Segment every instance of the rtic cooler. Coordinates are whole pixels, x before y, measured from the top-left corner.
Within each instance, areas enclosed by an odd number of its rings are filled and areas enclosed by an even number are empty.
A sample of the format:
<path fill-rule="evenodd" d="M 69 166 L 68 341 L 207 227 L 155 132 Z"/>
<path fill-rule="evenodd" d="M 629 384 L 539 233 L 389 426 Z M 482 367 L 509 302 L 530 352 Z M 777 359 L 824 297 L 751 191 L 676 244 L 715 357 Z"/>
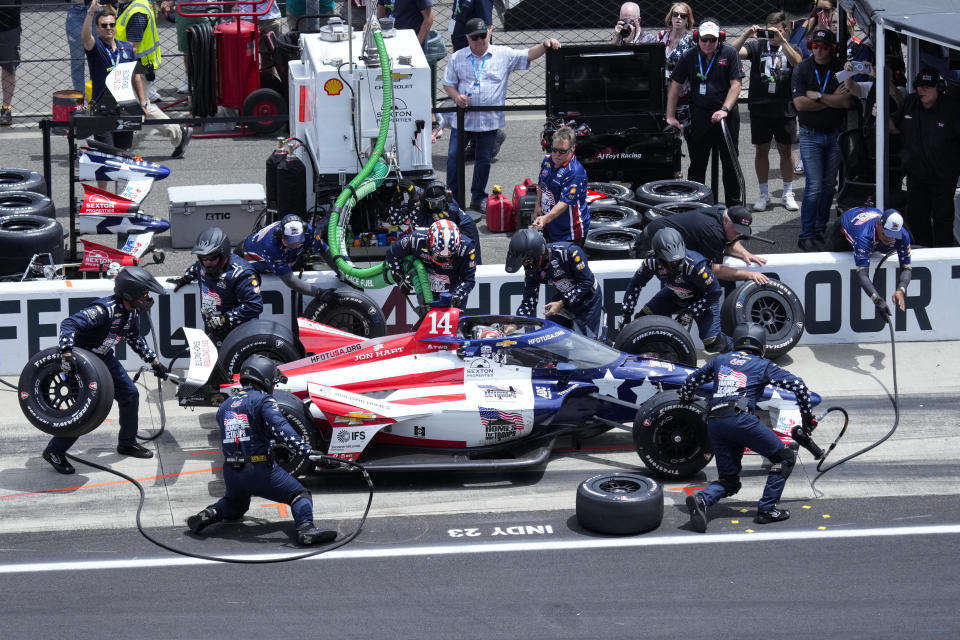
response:
<path fill-rule="evenodd" d="M 496 233 L 516 231 L 516 219 L 511 202 L 503 195 L 501 187 L 498 185 L 493 186 L 493 193 L 486 199 L 486 212 L 485 210 L 486 223 L 489 230 Z"/>
<path fill-rule="evenodd" d="M 171 244 L 173 248 L 192 248 L 199 234 L 209 227 L 219 227 L 227 233 L 234 247 L 251 233 L 257 217 L 266 207 L 266 197 L 264 187 L 259 184 L 226 184 L 168 187 Z"/>

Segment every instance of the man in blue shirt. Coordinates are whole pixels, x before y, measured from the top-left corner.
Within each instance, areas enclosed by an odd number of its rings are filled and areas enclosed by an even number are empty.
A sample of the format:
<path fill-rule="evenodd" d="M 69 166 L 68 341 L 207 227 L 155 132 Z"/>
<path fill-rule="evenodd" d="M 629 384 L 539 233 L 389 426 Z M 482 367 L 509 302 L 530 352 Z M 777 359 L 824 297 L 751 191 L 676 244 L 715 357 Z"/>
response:
<path fill-rule="evenodd" d="M 549 242 L 569 241 L 583 247 L 586 234 L 590 226 L 589 207 L 586 200 L 587 188 L 587 176 L 584 168 L 575 155 L 575 135 L 571 127 L 562 127 L 553 134 L 550 154 L 542 161 L 537 188 L 537 198 L 531 227 L 543 231 Z"/>
<path fill-rule="evenodd" d="M 573 317 L 574 331 L 590 338 L 597 338 L 600 332 L 603 304 L 602 292 L 594 275 L 588 265 L 587 256 L 578 246 L 564 242 L 548 244 L 539 232 L 530 228 L 518 230 L 512 238 L 509 245 L 505 268 L 508 273 L 516 273 L 522 265 L 524 269 L 524 283 L 523 298 L 516 315 L 534 317 L 538 303 L 540 284 L 554 285 L 561 298 L 544 304 L 544 314 L 548 317 L 566 309 Z"/>
<path fill-rule="evenodd" d="M 853 248 L 857 274 L 861 288 L 871 299 L 885 317 L 890 317 L 890 308 L 877 292 L 869 276 L 869 267 L 870 255 L 877 250 L 886 253 L 896 249 L 900 266 L 898 285 L 891 299 L 901 311 L 905 311 L 905 293 L 911 279 L 910 250 L 910 234 L 903 226 L 903 216 L 893 208 L 882 212 L 878 209 L 869 207 L 861 207 L 848 210 L 841 217 L 841 228 L 844 236 Z"/>
<path fill-rule="evenodd" d="M 779 437 L 755 415 L 756 405 L 766 385 L 771 384 L 793 393 L 802 416 L 804 431 L 809 435 L 816 425 L 810 402 L 810 393 L 803 380 L 782 369 L 763 357 L 766 341 L 766 331 L 757 324 L 740 324 L 733 333 L 733 352 L 721 354 L 688 376 L 679 391 L 680 402 L 690 403 L 701 384 L 712 382 L 707 425 L 719 477 L 704 489 L 686 498 L 692 527 L 703 534 L 707 528 L 707 508 L 740 490 L 741 461 L 745 448 L 767 457 L 772 463 L 754 522 L 764 524 L 789 519 L 790 511 L 776 507 L 798 455 L 793 449 L 786 447 Z"/>
<path fill-rule="evenodd" d="M 279 221 L 265 227 L 246 238 L 242 246 L 243 256 L 258 273 L 274 273 L 291 289 L 310 297 L 320 296 L 325 290 L 294 276 L 293 269 L 300 259 L 311 253 L 324 251 L 326 247 L 316 236 L 312 227 L 295 214 L 288 214 Z"/>

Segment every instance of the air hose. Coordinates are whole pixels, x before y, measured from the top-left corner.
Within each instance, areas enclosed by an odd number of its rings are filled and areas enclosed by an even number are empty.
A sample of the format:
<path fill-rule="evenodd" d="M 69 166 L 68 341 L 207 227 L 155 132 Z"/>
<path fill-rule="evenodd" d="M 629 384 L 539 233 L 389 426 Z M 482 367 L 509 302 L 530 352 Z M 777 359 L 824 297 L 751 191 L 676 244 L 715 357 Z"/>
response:
<path fill-rule="evenodd" d="M 361 199 L 372 193 L 382 185 L 390 169 L 382 158 L 393 112 L 392 83 L 384 80 L 383 85 L 382 115 L 378 135 L 373 152 L 360 171 L 339 194 L 331 211 L 327 232 L 329 245 L 333 256 L 333 265 L 341 279 L 362 289 L 374 289 L 387 287 L 395 284 L 385 262 L 368 268 L 359 268 L 350 261 L 346 244 L 346 233 L 352 208 Z M 382 78 L 392 78 L 390 63 L 378 21 L 372 18 L 367 27 L 372 31 L 378 54 Z M 413 280 L 415 289 L 422 294 L 425 303 L 433 302 L 432 294 L 425 268 L 420 261 L 415 260 Z"/>
<path fill-rule="evenodd" d="M 214 79 L 213 70 L 216 64 L 214 57 L 213 29 L 209 23 L 200 23 L 189 26 L 186 31 L 189 59 L 189 66 L 187 73 L 190 85 L 191 105 L 191 114 L 196 117 L 206 117 L 215 116 L 217 112 L 214 87 Z"/>

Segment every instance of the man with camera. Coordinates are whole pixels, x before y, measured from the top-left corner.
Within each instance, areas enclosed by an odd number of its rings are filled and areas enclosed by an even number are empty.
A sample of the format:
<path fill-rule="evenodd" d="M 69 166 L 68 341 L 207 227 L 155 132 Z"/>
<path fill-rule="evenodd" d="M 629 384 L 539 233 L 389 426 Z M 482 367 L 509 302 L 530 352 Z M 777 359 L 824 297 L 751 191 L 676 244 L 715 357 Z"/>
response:
<path fill-rule="evenodd" d="M 656 42 L 656 34 L 645 32 L 642 27 L 642 21 L 638 4 L 634 2 L 626 2 L 621 5 L 619 19 L 613 30 L 613 38 L 610 44 L 635 44 Z"/>
<path fill-rule="evenodd" d="M 792 190 L 794 168 L 791 145 L 798 143 L 796 113 L 791 94 L 791 79 L 793 68 L 801 62 L 801 55 L 785 40 L 786 17 L 780 10 L 767 16 L 766 29 L 753 25 L 732 43 L 741 58 L 751 61 L 748 102 L 751 119 L 751 141 L 756 147 L 755 165 L 760 195 L 753 207 L 755 211 L 765 211 L 770 203 L 768 182 L 769 168 L 768 156 L 771 139 L 776 140 L 783 183 L 782 204 L 788 211 L 795 211 L 799 209 Z"/>

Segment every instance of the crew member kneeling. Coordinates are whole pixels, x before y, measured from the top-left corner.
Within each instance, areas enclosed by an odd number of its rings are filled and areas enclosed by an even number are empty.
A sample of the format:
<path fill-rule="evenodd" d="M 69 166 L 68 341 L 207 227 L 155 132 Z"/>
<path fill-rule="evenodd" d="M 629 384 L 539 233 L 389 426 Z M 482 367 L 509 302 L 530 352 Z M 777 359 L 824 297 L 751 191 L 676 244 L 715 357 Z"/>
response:
<path fill-rule="evenodd" d="M 140 334 L 140 311 L 148 312 L 153 303 L 150 293 L 163 294 L 164 289 L 149 272 L 140 267 L 127 267 L 120 272 L 115 281 L 113 295 L 95 301 L 63 321 L 60 326 L 59 348 L 65 380 L 74 375 L 75 363 L 72 348 L 77 347 L 89 350 L 101 358 L 109 370 L 114 383 L 115 395 L 119 410 L 119 431 L 117 453 L 144 459 L 153 457 L 153 453 L 136 442 L 139 406 L 139 393 L 134 383 L 114 354 L 114 346 L 121 340 L 125 340 L 130 347 L 162 377 L 166 370 Z M 76 471 L 64 455 L 77 439 L 57 436 L 51 439 L 41 456 L 57 471 L 64 474 L 71 474 Z"/>
<path fill-rule="evenodd" d="M 307 442 L 300 437 L 282 414 L 272 394 L 276 383 L 283 380 L 274 362 L 265 356 L 253 355 L 243 363 L 239 377 L 243 388 L 223 402 L 217 413 L 225 463 L 223 467 L 225 494 L 220 500 L 187 519 L 187 525 L 194 534 L 199 533 L 209 525 L 223 520 L 238 519 L 248 511 L 251 495 L 290 505 L 294 518 L 299 544 L 321 544 L 335 540 L 336 532 L 316 528 L 313 521 L 313 506 L 311 494 L 303 485 L 275 462 L 271 449 L 272 441 L 282 442 L 286 447 L 305 455 L 314 454 Z"/>
<path fill-rule="evenodd" d="M 505 267 L 507 273 L 516 273 L 522 265 L 525 271 L 523 297 L 516 314 L 522 316 L 533 317 L 537 307 L 540 284 L 553 285 L 562 297 L 558 300 L 544 304 L 544 315 L 548 317 L 566 308 L 572 316 L 575 331 L 590 338 L 597 338 L 600 332 L 603 304 L 602 292 L 594 275 L 588 265 L 587 257 L 579 246 L 565 242 L 560 242 L 548 244 L 538 231 L 529 228 L 517 230 L 509 244 Z"/>
<path fill-rule="evenodd" d="M 794 450 L 785 446 L 778 436 L 755 415 L 756 404 L 768 383 L 794 393 L 802 416 L 804 431 L 808 434 L 817 424 L 812 414 L 808 389 L 802 380 L 762 357 L 766 344 L 766 333 L 759 325 L 741 324 L 733 332 L 733 352 L 719 355 L 687 377 L 679 392 L 681 402 L 690 403 L 697 389 L 708 380 L 714 381 L 707 424 L 719 478 L 704 489 L 686 498 L 692 527 L 703 534 L 707 528 L 707 508 L 738 492 L 741 486 L 739 477 L 742 467 L 741 462 L 745 447 L 768 458 L 772 463 L 754 522 L 764 524 L 789 519 L 789 511 L 776 506 L 798 455 Z"/>

